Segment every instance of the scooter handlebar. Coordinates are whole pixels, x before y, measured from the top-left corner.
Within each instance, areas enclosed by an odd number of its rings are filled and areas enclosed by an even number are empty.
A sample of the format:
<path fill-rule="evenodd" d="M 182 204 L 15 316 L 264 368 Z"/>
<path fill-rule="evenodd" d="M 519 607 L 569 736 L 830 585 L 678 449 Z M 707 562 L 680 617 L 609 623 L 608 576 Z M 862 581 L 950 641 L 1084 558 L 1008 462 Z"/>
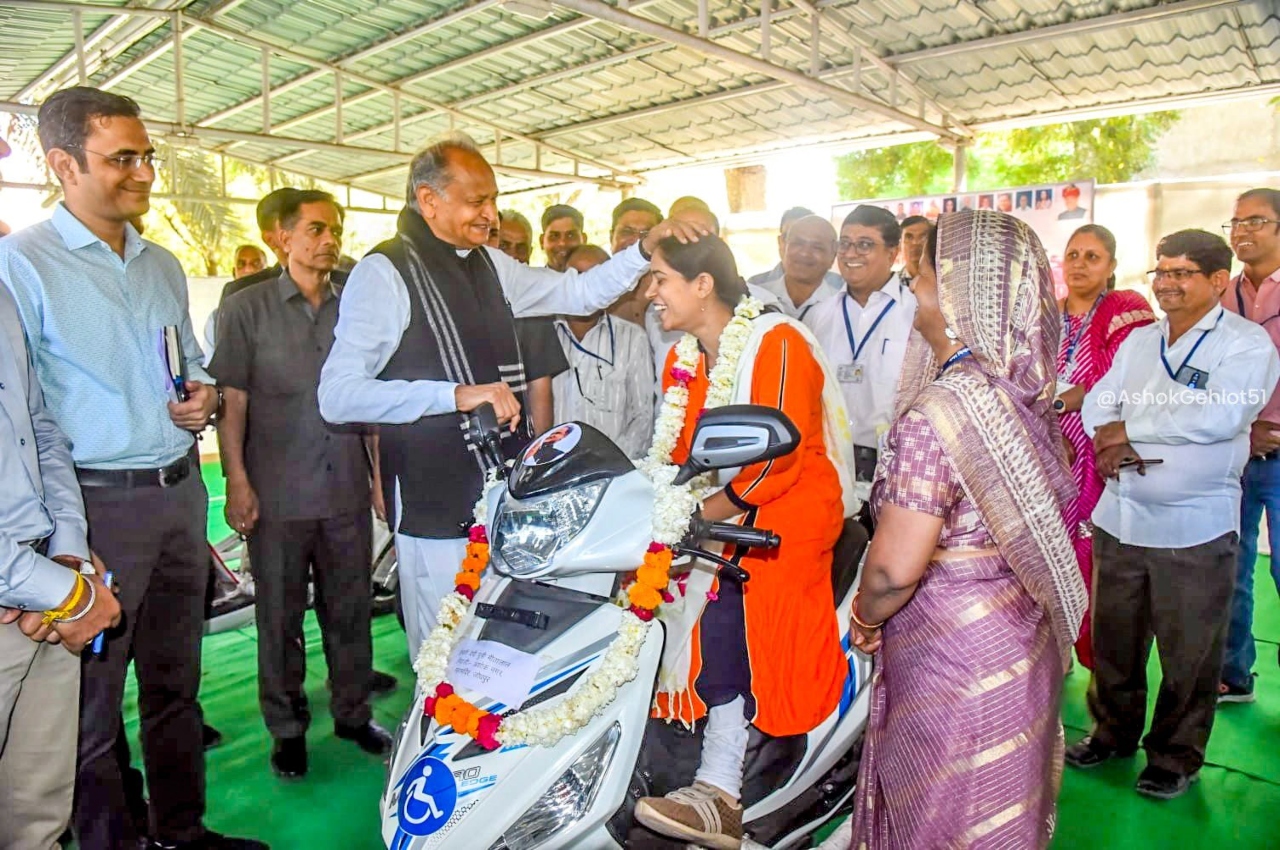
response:
<path fill-rule="evenodd" d="M 728 544 L 761 549 L 777 549 L 781 544 L 781 537 L 770 530 L 747 526 L 740 526 L 734 523 L 712 522 L 707 524 L 701 535 L 702 539 L 711 540 Z"/>

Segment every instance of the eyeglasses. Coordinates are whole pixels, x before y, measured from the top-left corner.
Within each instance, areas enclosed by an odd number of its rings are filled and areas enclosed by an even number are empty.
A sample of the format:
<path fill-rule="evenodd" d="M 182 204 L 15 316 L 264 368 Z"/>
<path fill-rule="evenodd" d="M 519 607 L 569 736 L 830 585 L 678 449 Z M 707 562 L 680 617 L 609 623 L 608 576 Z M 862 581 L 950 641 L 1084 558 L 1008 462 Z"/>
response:
<path fill-rule="evenodd" d="M 1244 219 L 1233 219 L 1221 225 L 1223 232 L 1229 234 L 1237 229 L 1249 233 L 1256 232 L 1263 228 L 1266 224 L 1280 224 L 1280 220 L 1270 219 L 1259 217 L 1252 217 Z"/>
<path fill-rule="evenodd" d="M 156 169 L 159 162 L 154 151 L 150 151 L 142 154 L 130 154 L 110 155 L 102 154 L 79 145 L 67 146 L 72 149 L 76 149 L 93 154 L 105 160 L 120 171 L 131 172 L 139 170 L 144 166 Z"/>
<path fill-rule="evenodd" d="M 649 229 L 637 229 L 628 227 L 624 227 L 616 231 L 616 235 L 619 239 L 630 240 L 642 240 L 650 233 Z"/>
<path fill-rule="evenodd" d="M 838 248 L 840 253 L 845 253 L 851 250 L 856 253 L 865 255 L 880 247 L 884 244 L 868 239 L 861 239 L 854 241 L 842 238 L 838 242 Z"/>
<path fill-rule="evenodd" d="M 1145 274 L 1151 284 L 1155 284 L 1166 278 L 1172 279 L 1175 283 L 1181 283 L 1199 274 L 1204 274 L 1203 270 L 1197 268 L 1195 269 L 1180 268 L 1167 270 L 1158 269 L 1150 270 Z"/>

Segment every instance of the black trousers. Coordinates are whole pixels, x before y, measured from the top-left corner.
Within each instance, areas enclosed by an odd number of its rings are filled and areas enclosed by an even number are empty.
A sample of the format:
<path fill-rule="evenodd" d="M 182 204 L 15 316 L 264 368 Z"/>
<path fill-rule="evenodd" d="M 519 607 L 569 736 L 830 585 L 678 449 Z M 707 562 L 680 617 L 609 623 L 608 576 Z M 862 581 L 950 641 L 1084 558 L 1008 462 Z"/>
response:
<path fill-rule="evenodd" d="M 362 725 L 370 720 L 369 690 L 372 668 L 371 593 L 372 518 L 368 510 L 327 519 L 307 520 L 260 520 L 247 542 L 255 583 L 260 707 L 268 730 L 276 740 L 304 735 L 309 721 L 303 689 L 306 671 L 303 623 L 308 601 L 308 577 L 313 578 L 316 608 L 332 687 L 331 710 L 336 725 Z"/>
<path fill-rule="evenodd" d="M 117 578 L 123 624 L 108 634 L 101 656 L 83 655 L 80 739 L 74 820 L 81 849 L 108 850 L 132 846 L 135 837 L 116 751 L 126 673 L 131 656 L 135 663 L 143 756 L 151 802 L 150 812 L 153 837 L 169 843 L 200 838 L 205 807 L 205 764 L 202 740 L 202 715 L 198 704 L 205 595 L 210 556 L 206 537 L 207 493 L 196 466 L 191 475 L 175 487 L 83 487 L 91 545 Z"/>
<path fill-rule="evenodd" d="M 1159 549 L 1126 545 L 1099 528 L 1093 535 L 1093 586 L 1092 633 L 1095 664 L 1087 701 L 1096 724 L 1092 735 L 1101 743 L 1123 749 L 1135 748 L 1143 731 L 1147 707 L 1146 668 L 1153 638 L 1157 645 L 1163 675 L 1150 731 L 1143 742 L 1150 765 L 1188 776 L 1201 768 L 1213 723 L 1235 576 L 1238 538 L 1234 531 L 1201 545 L 1179 549 Z"/>

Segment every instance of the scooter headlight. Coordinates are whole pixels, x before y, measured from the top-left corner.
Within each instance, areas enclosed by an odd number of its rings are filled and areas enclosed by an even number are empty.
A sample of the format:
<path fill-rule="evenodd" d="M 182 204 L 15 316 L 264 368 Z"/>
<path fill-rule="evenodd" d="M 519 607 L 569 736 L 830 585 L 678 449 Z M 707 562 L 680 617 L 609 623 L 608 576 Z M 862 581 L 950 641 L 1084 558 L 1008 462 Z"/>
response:
<path fill-rule="evenodd" d="M 505 831 L 502 837 L 491 846 L 489 850 L 529 850 L 542 845 L 557 833 L 571 826 L 587 814 L 594 802 L 621 735 L 619 724 L 615 722 L 577 759 L 524 815 Z"/>
<path fill-rule="evenodd" d="M 571 540 L 586 527 L 604 492 L 607 481 L 596 482 L 540 497 L 517 501 L 504 494 L 497 507 L 495 517 L 491 525 L 495 563 L 501 571 L 517 577 L 532 574 L 546 567 L 559 547 Z"/>

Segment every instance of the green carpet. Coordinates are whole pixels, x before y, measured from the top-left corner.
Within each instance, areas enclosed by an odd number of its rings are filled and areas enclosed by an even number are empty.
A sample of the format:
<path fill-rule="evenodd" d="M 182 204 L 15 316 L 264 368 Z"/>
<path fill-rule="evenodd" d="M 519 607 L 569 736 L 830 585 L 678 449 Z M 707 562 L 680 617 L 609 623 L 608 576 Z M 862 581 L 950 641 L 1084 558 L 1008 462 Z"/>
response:
<path fill-rule="evenodd" d="M 252 627 L 205 640 L 202 702 L 207 720 L 223 732 L 226 742 L 208 757 L 208 826 L 222 832 L 259 837 L 278 850 L 305 848 L 376 850 L 382 846 L 376 807 L 387 769 L 379 760 L 332 736 L 321 642 L 313 615 L 307 619 L 308 671 L 307 689 L 315 718 L 308 738 L 312 771 L 304 782 L 286 783 L 272 776 L 267 761 L 270 743 L 258 713 L 256 699 L 256 633 Z M 1096 850 L 1224 846 L 1244 850 L 1280 847 L 1273 819 L 1280 806 L 1280 672 L 1276 666 L 1276 644 L 1280 642 L 1280 606 L 1264 560 L 1260 560 L 1255 630 L 1259 643 L 1257 704 L 1225 706 L 1218 714 L 1200 783 L 1182 798 L 1169 802 L 1150 802 L 1131 791 L 1143 758 L 1082 772 L 1067 769 L 1060 801 L 1059 824 L 1054 847 Z M 394 617 L 381 617 L 373 625 L 376 667 L 401 678 L 401 689 L 374 704 L 375 717 L 390 729 L 398 724 L 411 696 L 411 675 L 403 635 Z M 1084 735 L 1089 724 L 1083 696 L 1089 679 L 1079 670 L 1067 679 L 1063 713 L 1069 743 Z M 205 477 L 210 487 L 210 539 L 218 540 L 227 533 L 222 517 L 222 480 L 215 464 L 205 464 Z M 137 722 L 132 684 L 125 702 L 129 730 L 136 740 Z M 1153 702 L 1160 674 L 1153 653 L 1150 681 Z"/>

